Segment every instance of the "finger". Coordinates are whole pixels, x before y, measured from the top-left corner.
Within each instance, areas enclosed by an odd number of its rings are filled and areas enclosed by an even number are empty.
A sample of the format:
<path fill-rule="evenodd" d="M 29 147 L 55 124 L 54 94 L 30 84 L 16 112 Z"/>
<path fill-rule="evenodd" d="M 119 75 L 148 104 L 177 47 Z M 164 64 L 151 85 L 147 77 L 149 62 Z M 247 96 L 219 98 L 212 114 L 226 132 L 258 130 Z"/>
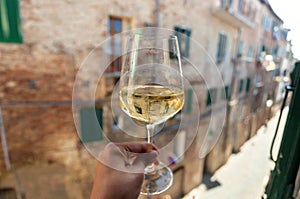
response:
<path fill-rule="evenodd" d="M 122 143 L 115 143 L 117 146 L 122 148 L 128 151 L 136 153 L 147 153 L 153 150 L 158 152 L 160 150 L 153 144 L 152 144 L 145 142 L 124 142 Z"/>

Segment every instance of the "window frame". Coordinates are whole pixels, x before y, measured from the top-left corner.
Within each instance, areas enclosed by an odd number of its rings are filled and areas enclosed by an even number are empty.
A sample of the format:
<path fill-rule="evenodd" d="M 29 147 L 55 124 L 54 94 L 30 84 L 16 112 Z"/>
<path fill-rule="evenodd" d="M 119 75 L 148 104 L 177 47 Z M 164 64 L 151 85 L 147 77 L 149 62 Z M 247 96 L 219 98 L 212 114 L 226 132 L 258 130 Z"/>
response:
<path fill-rule="evenodd" d="M 133 18 L 128 16 L 109 15 L 108 18 L 108 30 L 109 36 L 113 37 L 112 38 L 111 42 L 111 59 L 113 60 L 109 67 L 106 69 L 105 73 L 108 74 L 113 74 L 117 76 L 119 76 L 121 71 L 122 59 L 122 57 L 120 56 L 116 58 L 115 49 L 115 41 L 113 35 L 120 33 L 128 29 L 125 28 L 129 25 L 129 29 L 132 29 L 133 27 Z M 119 32 L 115 30 L 115 26 L 111 27 L 113 26 L 111 25 L 115 23 L 114 20 L 120 20 L 121 22 L 121 28 Z M 120 50 L 123 48 L 124 42 L 121 37 L 121 43 Z"/>

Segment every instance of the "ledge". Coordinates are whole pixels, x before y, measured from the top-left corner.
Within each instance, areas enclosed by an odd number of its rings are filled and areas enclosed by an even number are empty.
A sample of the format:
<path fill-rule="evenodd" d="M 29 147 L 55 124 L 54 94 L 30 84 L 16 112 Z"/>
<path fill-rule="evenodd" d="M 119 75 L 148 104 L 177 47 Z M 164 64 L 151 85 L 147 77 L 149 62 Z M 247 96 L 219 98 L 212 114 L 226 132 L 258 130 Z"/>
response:
<path fill-rule="evenodd" d="M 236 27 L 243 27 L 254 28 L 255 24 L 241 14 L 237 11 L 231 8 L 213 8 L 212 10 L 212 14 L 218 18 Z"/>

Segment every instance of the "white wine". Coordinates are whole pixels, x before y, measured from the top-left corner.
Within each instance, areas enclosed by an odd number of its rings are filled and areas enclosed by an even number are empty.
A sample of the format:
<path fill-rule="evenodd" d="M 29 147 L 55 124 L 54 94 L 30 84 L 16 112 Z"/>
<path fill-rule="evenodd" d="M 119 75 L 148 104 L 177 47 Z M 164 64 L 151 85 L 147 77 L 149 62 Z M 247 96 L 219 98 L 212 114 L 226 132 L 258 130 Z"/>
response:
<path fill-rule="evenodd" d="M 144 122 L 148 124 L 152 124 L 161 122 L 165 121 L 176 114 L 176 113 L 182 109 L 184 102 L 184 92 L 182 89 L 175 87 L 166 87 L 159 85 L 142 85 L 144 86 L 129 87 L 125 87 L 120 90 L 120 100 L 121 108 L 130 116 L 135 119 L 139 121 Z"/>

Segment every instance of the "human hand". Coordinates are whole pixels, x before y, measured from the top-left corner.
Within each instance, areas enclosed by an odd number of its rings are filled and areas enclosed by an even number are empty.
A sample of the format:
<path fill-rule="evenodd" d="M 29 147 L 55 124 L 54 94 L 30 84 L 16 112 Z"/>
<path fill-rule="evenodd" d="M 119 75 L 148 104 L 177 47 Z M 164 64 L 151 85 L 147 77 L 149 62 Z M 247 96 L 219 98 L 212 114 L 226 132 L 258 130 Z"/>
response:
<path fill-rule="evenodd" d="M 90 199 L 132 199 L 137 198 L 140 192 L 141 186 L 144 178 L 143 171 L 146 166 L 156 161 L 158 154 L 158 150 L 156 146 L 152 144 L 148 144 L 147 142 L 128 142 L 124 143 L 109 143 L 100 154 L 99 157 L 100 160 L 97 165 L 96 174 L 92 191 Z M 151 152 L 148 152 L 150 148 Z M 105 164 L 101 163 L 105 161 Z M 111 168 L 112 165 L 115 168 Z M 106 165 L 107 162 L 109 166 Z"/>

